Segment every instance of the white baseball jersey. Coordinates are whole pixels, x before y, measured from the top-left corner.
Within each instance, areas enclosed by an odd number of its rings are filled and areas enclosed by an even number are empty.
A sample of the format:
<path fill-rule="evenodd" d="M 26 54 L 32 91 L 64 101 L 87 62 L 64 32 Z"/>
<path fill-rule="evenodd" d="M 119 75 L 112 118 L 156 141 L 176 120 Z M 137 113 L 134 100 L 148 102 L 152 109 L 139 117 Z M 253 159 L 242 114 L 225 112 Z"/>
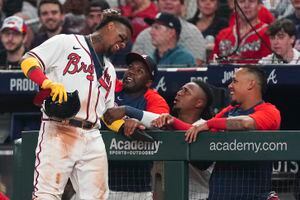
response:
<path fill-rule="evenodd" d="M 104 143 L 97 127 L 87 130 L 47 119 L 48 118 L 45 113 L 42 120 L 36 152 L 33 199 L 35 200 L 52 199 L 60 199 L 69 178 L 70 178 L 78 199 L 84 199 L 103 200 L 108 198 L 108 174 L 107 157 Z M 62 83 L 65 87 L 67 92 L 72 92 L 78 89 L 81 106 L 80 110 L 75 117 L 78 120 L 87 121 L 100 124 L 100 118 L 107 109 L 114 106 L 114 94 L 116 74 L 114 68 L 110 62 L 105 57 L 102 77 L 98 79 L 95 70 L 99 70 L 94 65 L 90 50 L 84 36 L 76 35 L 58 35 L 51 38 L 39 46 L 31 50 L 28 54 L 38 59 L 46 76 L 54 82 Z"/>
<path fill-rule="evenodd" d="M 114 93 L 116 74 L 113 65 L 104 57 L 105 67 L 103 70 L 103 74 L 99 82 L 97 78 L 90 51 L 84 37 L 80 35 L 63 35 L 58 35 L 51 38 L 39 46 L 31 50 L 28 54 L 35 57 L 39 60 L 43 70 L 47 77 L 54 82 L 62 83 L 65 87 L 67 92 L 72 92 L 78 89 L 81 106 L 80 110 L 74 118 L 92 122 L 99 121 L 99 117 L 102 116 L 106 109 L 114 106 Z"/>

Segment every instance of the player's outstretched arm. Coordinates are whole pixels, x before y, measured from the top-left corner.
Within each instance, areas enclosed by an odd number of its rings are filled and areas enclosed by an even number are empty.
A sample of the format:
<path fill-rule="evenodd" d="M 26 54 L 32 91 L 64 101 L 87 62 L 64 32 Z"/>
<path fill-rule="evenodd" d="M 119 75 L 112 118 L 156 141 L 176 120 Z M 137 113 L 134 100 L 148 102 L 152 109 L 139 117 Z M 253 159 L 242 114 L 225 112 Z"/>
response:
<path fill-rule="evenodd" d="M 231 117 L 225 118 L 213 118 L 207 121 L 207 126 L 210 128 L 208 129 L 223 130 L 252 130 L 256 129 L 256 125 L 255 121 L 252 117 L 244 115 L 242 116 Z"/>
<path fill-rule="evenodd" d="M 59 103 L 62 103 L 63 101 L 67 101 L 67 94 L 65 88 L 61 83 L 57 83 L 53 82 L 47 78 L 47 77 L 43 72 L 37 59 L 31 56 L 24 58 L 21 62 L 21 68 L 26 77 L 27 77 L 33 81 L 37 84 L 43 89 L 47 89 L 51 90 L 50 94 L 52 97 L 52 101 L 54 101 L 58 100 Z"/>

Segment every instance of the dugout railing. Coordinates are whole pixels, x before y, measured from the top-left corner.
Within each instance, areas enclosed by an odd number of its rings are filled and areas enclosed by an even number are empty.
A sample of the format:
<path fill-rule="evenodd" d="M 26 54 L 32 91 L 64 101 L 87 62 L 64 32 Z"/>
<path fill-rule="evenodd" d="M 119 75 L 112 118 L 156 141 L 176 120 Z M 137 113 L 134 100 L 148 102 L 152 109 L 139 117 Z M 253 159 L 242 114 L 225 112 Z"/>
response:
<path fill-rule="evenodd" d="M 154 131 L 150 133 L 156 141 L 154 143 L 138 141 L 131 141 L 121 135 L 114 134 L 110 132 L 103 132 L 103 138 L 105 142 L 109 160 L 145 160 L 164 161 L 164 173 L 163 188 L 165 200 L 188 200 L 188 167 L 187 162 L 192 160 L 205 161 L 266 161 L 274 161 L 281 160 L 290 161 L 300 161 L 300 131 L 277 131 L 271 132 L 267 131 L 261 132 L 257 131 L 243 132 L 200 133 L 196 143 L 189 144 L 184 141 L 184 132 L 172 132 Z M 35 156 L 34 153 L 38 136 L 38 131 L 27 131 L 22 133 L 22 140 L 16 140 L 14 147 L 14 159 L 13 200 L 31 200 L 34 165 Z"/>

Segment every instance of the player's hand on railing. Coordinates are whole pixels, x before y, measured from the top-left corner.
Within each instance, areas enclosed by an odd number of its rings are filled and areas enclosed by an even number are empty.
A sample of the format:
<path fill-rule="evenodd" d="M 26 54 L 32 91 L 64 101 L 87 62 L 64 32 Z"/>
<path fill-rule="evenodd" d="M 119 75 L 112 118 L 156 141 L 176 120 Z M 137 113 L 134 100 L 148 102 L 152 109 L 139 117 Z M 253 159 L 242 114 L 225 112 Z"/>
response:
<path fill-rule="evenodd" d="M 169 115 L 171 114 L 165 113 L 163 114 L 162 114 L 157 118 L 151 122 L 151 124 L 152 126 L 157 128 L 161 128 L 168 125 L 172 125 L 174 123 L 174 119 L 173 116 Z"/>
<path fill-rule="evenodd" d="M 113 122 L 119 119 L 122 119 L 125 115 L 125 107 L 123 106 L 118 106 L 120 107 L 115 107 L 107 109 L 107 111 L 105 112 L 103 116 L 105 121 L 108 125 L 112 124 Z"/>
<path fill-rule="evenodd" d="M 125 119 L 124 128 L 124 134 L 127 136 L 131 136 L 134 132 L 137 129 L 144 130 L 146 129 L 144 125 L 139 122 L 138 120 L 131 118 L 127 119 Z"/>
<path fill-rule="evenodd" d="M 52 97 L 52 101 L 56 101 L 58 98 L 58 102 L 61 103 L 64 101 L 66 102 L 67 100 L 67 93 L 65 88 L 63 84 L 54 82 L 50 81 L 52 80 L 46 79 L 42 84 L 41 88 L 44 89 L 51 89 L 50 97 L 51 95 Z"/>
<path fill-rule="evenodd" d="M 199 133 L 205 131 L 209 130 L 208 125 L 207 127 L 207 123 L 203 123 L 203 124 L 193 126 L 189 129 L 187 131 L 185 134 L 185 141 L 189 143 L 195 142 Z"/>

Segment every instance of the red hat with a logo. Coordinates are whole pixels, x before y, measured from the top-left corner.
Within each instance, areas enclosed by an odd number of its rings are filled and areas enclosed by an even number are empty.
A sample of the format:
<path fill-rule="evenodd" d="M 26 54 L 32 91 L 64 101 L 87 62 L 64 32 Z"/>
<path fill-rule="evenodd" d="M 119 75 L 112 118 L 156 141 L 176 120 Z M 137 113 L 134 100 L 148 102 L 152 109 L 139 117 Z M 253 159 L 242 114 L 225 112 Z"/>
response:
<path fill-rule="evenodd" d="M 27 26 L 22 18 L 17 16 L 11 16 L 6 18 L 5 18 L 1 28 L 1 32 L 6 29 L 10 29 L 24 34 L 27 32 Z"/>

